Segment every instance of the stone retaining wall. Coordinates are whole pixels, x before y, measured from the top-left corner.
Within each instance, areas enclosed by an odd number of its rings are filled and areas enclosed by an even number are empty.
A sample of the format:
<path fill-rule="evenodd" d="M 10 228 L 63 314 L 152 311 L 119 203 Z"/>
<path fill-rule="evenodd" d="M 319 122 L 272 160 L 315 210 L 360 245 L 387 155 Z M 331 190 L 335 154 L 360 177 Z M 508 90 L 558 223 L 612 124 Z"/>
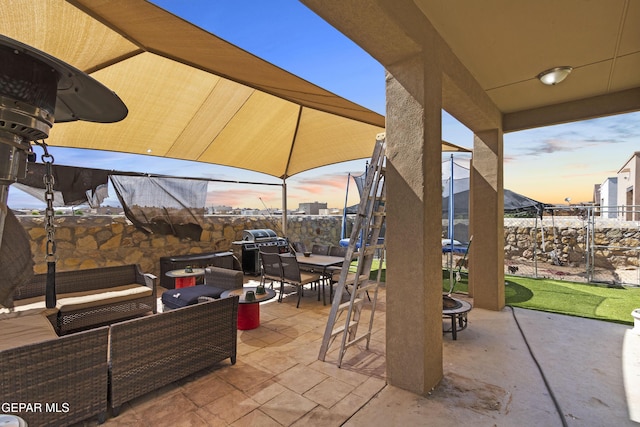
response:
<path fill-rule="evenodd" d="M 55 235 L 58 260 L 57 267 L 58 271 L 135 263 L 141 264 L 143 271 L 160 275 L 159 257 L 232 250 L 232 241 L 241 240 L 243 229 L 271 228 L 281 236 L 279 218 L 270 219 L 262 217 L 206 215 L 201 241 L 182 240 L 173 236 L 146 233 L 136 228 L 123 216 L 59 216 L 55 218 L 56 231 Z M 541 251 L 542 231 L 539 223 L 536 231 L 534 220 L 505 218 L 505 260 L 533 259 L 535 238 L 539 241 L 536 249 L 538 260 L 551 262 L 554 255 L 566 265 L 585 265 L 585 239 L 586 231 L 583 220 L 557 219 L 553 224 L 546 218 L 544 224 L 544 236 L 547 243 L 546 251 Z M 636 223 L 622 223 L 614 221 L 595 225 L 595 244 L 600 247 L 596 252 L 595 265 L 602 268 L 639 267 L 640 226 Z M 338 216 L 293 216 L 288 219 L 288 233 L 291 241 L 302 241 L 310 248 L 313 243 L 334 244 L 339 241 L 342 218 Z M 20 221 L 31 238 L 31 248 L 34 259 L 36 273 L 46 273 L 45 249 L 47 244 L 43 216 L 18 216 Z M 554 237 L 552 224 L 556 227 L 556 243 L 554 254 Z M 350 232 L 352 219 L 346 231 Z"/>
<path fill-rule="evenodd" d="M 265 218 L 242 216 L 206 216 L 200 241 L 183 240 L 171 235 L 148 234 L 136 228 L 124 216 L 56 216 L 55 221 L 56 230 L 55 234 L 57 262 L 56 269 L 60 271 L 135 263 L 140 264 L 143 271 L 160 276 L 159 258 L 165 256 L 171 256 L 232 250 L 232 241 L 242 240 L 242 230 L 269 228 L 281 236 L 279 219 L 270 220 Z M 339 241 L 342 218 L 337 216 L 296 216 L 288 219 L 288 232 L 291 241 L 303 241 L 309 248 L 313 243 L 334 244 Z M 18 216 L 19 220 L 31 238 L 31 250 L 35 261 L 35 273 L 46 273 L 47 268 L 45 259 L 46 239 L 43 216 Z"/>
<path fill-rule="evenodd" d="M 567 218 L 545 219 L 542 223 L 538 221 L 537 227 L 534 219 L 505 218 L 505 247 L 505 260 L 514 260 L 519 259 L 532 260 L 535 250 L 539 261 L 553 263 L 558 261 L 563 265 L 576 266 L 584 266 L 586 261 L 587 230 L 585 221 L 575 218 Z M 640 228 L 636 222 L 607 221 L 597 220 L 592 234 L 595 253 L 594 265 L 601 268 L 612 269 L 623 267 L 639 267 Z M 544 234 L 545 249 L 541 248 Z"/>

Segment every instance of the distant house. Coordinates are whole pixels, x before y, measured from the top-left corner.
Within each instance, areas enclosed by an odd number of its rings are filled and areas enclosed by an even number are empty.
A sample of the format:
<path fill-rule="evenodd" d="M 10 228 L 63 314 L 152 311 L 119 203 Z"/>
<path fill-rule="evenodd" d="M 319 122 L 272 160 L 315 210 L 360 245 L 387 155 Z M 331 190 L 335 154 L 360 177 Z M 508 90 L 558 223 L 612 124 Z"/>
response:
<path fill-rule="evenodd" d="M 617 208 L 618 203 L 617 200 L 617 187 L 618 177 L 608 177 L 603 183 L 599 185 L 599 200 L 595 200 L 600 206 L 601 216 L 605 218 L 617 218 L 618 213 Z"/>
<path fill-rule="evenodd" d="M 251 208 L 245 208 L 241 209 L 240 215 L 247 216 L 252 216 L 261 214 L 259 209 Z"/>
<path fill-rule="evenodd" d="M 299 206 L 298 210 L 304 212 L 308 215 L 318 215 L 321 208 L 322 209 L 327 209 L 327 203 L 322 203 L 315 201 L 317 202 L 309 203 L 300 203 Z"/>
<path fill-rule="evenodd" d="M 623 220 L 636 221 L 640 221 L 640 195 L 638 191 L 640 188 L 640 151 L 636 151 L 617 173 L 617 204 L 621 207 L 618 218 Z"/>
<path fill-rule="evenodd" d="M 229 206 L 219 205 L 215 206 L 212 206 L 211 208 L 214 214 L 228 214 L 232 212 L 233 210 L 233 208 Z"/>

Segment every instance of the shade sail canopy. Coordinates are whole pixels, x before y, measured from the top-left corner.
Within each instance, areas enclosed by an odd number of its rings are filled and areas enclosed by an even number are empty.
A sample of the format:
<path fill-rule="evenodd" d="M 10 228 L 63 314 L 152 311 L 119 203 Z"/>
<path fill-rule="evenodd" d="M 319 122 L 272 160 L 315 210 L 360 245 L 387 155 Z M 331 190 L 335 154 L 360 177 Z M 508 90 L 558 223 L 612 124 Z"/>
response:
<path fill-rule="evenodd" d="M 87 123 L 59 124 L 53 128 L 48 141 L 49 145 L 125 152 L 212 163 L 251 170 L 282 178 L 321 166 L 371 156 L 377 133 L 384 131 L 384 117 L 297 77 L 143 0 L 70 0 L 53 0 L 39 1 L 20 0 L 0 3 L 0 32 L 46 52 L 88 73 L 118 94 L 129 108 L 129 116 L 120 123 L 105 125 Z"/>
<path fill-rule="evenodd" d="M 285 177 L 320 166 L 370 156 L 378 132 L 384 131 L 384 117 L 333 94 L 287 72 L 145 1 L 138 0 L 76 1 L 49 0 L 38 2 L 20 0 L 0 3 L 0 33 L 41 50 L 88 73 L 120 96 L 129 109 L 129 116 L 121 122 L 111 125 L 84 123 L 57 124 L 51 131 L 48 144 L 56 146 L 117 151 L 212 163 L 256 171 L 278 177 Z"/>
<path fill-rule="evenodd" d="M 86 72 L 112 90 L 124 101 L 130 112 L 122 122 L 107 125 L 82 122 L 60 123 L 54 126 L 47 142 L 53 146 L 106 150 L 203 162 L 241 168 L 283 178 L 317 167 L 371 156 L 377 133 L 384 131 L 384 117 L 327 91 L 277 67 L 148 2 L 141 0 L 45 0 L 41 1 L 18 0 L 0 3 L 0 33 L 41 50 Z"/>

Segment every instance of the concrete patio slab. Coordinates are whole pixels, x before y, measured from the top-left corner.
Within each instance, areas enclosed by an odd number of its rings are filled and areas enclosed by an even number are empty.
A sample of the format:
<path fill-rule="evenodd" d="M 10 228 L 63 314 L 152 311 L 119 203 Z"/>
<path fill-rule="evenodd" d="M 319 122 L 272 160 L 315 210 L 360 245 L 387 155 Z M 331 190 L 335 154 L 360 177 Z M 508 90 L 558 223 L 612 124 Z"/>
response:
<path fill-rule="evenodd" d="M 295 294 L 278 304 L 275 300 L 261 304 L 261 327 L 238 332 L 238 360 L 235 366 L 226 361 L 126 404 L 118 417 L 109 417 L 104 425 L 171 426 L 369 426 L 373 425 L 426 426 L 472 425 L 481 426 L 562 426 L 561 414 L 568 426 L 634 426 L 638 412 L 640 336 L 631 333 L 631 326 L 508 307 L 499 312 L 474 308 L 468 315 L 469 323 L 454 342 L 449 333 L 443 336 L 444 380 L 429 396 L 420 396 L 385 384 L 385 349 L 386 291 L 382 286 L 369 349 L 361 345 L 347 351 L 340 369 L 337 365 L 337 343 L 331 346 L 324 362 L 317 359 L 330 307 L 322 305 L 315 292 L 306 290 L 299 309 L 295 307 L 297 299 Z M 443 320 L 443 327 L 450 327 L 449 320 Z M 94 420 L 79 425 L 96 425 Z M 561 408 L 558 413 L 553 397 Z"/>

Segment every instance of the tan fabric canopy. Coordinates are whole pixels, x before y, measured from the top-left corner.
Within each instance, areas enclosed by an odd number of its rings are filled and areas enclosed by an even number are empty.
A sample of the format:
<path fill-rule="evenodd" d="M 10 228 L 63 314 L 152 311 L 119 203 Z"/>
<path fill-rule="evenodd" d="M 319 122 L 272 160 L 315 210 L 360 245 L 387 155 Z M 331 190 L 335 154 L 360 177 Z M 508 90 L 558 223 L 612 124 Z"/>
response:
<path fill-rule="evenodd" d="M 122 121 L 111 125 L 82 122 L 59 123 L 53 127 L 47 143 L 54 146 L 107 150 L 204 162 L 246 169 L 282 178 L 321 166 L 370 156 L 378 133 L 384 131 L 384 117 L 303 80 L 143 0 L 41 0 L 14 0 L 0 3 L 0 33 L 48 53 L 86 72 L 115 92 L 127 105 L 130 114 Z M 459 147 L 442 145 L 445 151 L 457 151 Z"/>

